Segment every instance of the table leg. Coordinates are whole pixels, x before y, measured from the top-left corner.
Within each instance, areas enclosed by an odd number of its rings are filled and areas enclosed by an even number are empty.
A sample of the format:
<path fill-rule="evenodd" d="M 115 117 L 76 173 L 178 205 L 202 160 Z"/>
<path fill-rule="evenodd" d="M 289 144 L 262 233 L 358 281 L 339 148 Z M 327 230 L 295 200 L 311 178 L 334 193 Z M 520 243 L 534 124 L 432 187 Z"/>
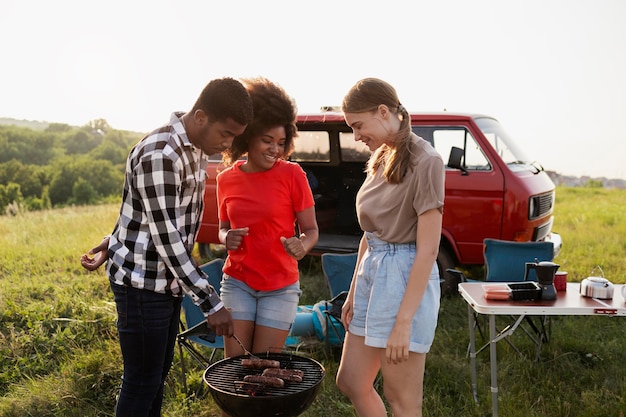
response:
<path fill-rule="evenodd" d="M 468 312 L 469 334 L 470 337 L 468 353 L 470 358 L 471 382 L 472 384 L 472 392 L 475 403 L 478 403 L 477 386 L 476 356 L 475 338 L 475 334 L 476 318 L 473 312 L 473 309 L 468 305 Z"/>
<path fill-rule="evenodd" d="M 490 339 L 490 357 L 491 379 L 492 405 L 493 412 L 492 415 L 494 417 L 498 417 L 498 394 L 497 371 L 497 359 L 496 346 L 497 342 L 496 338 L 497 332 L 496 333 L 495 315 L 489 315 Z"/>

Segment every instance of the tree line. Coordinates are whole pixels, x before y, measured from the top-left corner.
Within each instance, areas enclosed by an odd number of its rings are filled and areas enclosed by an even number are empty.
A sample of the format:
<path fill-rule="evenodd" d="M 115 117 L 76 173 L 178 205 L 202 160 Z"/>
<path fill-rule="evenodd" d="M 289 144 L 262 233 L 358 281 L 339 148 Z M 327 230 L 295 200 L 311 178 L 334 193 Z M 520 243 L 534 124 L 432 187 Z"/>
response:
<path fill-rule="evenodd" d="M 142 137 L 141 133 L 112 129 L 104 119 L 98 119 L 80 127 L 74 127 L 66 124 L 52 123 L 42 130 L 10 125 L 0 125 L 0 214 L 15 214 L 23 210 L 40 210 L 76 204 L 80 205 L 94 204 L 117 199 L 121 196 L 126 158 L 130 150 Z"/>

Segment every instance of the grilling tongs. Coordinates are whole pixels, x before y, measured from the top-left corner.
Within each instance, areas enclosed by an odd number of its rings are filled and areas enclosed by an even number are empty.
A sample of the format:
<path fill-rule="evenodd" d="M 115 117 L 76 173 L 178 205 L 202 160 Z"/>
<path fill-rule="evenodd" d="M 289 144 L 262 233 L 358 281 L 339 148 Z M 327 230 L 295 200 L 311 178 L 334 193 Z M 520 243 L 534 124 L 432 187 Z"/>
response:
<path fill-rule="evenodd" d="M 240 340 L 234 333 L 232 336 L 237 342 L 243 350 L 245 354 L 255 359 L 260 359 L 259 357 L 253 354 L 248 350 L 246 348 L 242 342 Z"/>

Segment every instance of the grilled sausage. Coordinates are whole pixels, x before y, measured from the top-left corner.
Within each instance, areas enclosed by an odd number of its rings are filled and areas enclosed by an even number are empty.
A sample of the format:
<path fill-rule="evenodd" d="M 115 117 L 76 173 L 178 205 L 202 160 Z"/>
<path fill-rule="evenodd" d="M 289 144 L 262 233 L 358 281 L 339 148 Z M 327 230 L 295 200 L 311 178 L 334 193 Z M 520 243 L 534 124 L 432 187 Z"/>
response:
<path fill-rule="evenodd" d="M 261 375 L 266 376 L 276 377 L 288 382 L 302 382 L 304 373 L 302 370 L 295 369 L 275 368 L 266 368 Z"/>
<path fill-rule="evenodd" d="M 255 369 L 274 368 L 280 368 L 280 362 L 275 360 L 266 359 L 258 358 L 248 358 L 244 359 L 243 358 L 241 363 L 243 367 Z"/>
<path fill-rule="evenodd" d="M 243 379 L 244 382 L 255 383 L 259 383 L 264 385 L 268 387 L 276 388 L 280 388 L 284 386 L 284 380 L 276 377 L 267 376 L 259 375 L 246 375 Z"/>

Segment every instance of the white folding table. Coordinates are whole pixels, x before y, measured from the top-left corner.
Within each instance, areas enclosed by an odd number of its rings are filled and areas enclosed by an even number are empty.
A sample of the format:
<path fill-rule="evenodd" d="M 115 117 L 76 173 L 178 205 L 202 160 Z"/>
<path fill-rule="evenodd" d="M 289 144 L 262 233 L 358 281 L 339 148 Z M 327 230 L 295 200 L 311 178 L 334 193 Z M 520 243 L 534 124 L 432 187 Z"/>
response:
<path fill-rule="evenodd" d="M 517 326 L 513 326 L 500 333 L 496 331 L 495 317 L 499 315 L 511 315 L 520 316 L 519 320 L 525 316 L 560 315 L 595 315 L 626 316 L 626 303 L 621 294 L 622 285 L 615 285 L 613 298 L 607 300 L 584 297 L 579 294 L 580 283 L 567 283 L 567 291 L 557 291 L 557 300 L 549 301 L 540 300 L 536 301 L 488 300 L 484 295 L 483 282 L 459 283 L 459 293 L 471 308 L 468 309 L 470 342 L 469 351 L 473 396 L 475 401 L 478 402 L 477 389 L 475 331 L 476 320 L 474 312 L 489 316 L 489 341 L 492 402 L 493 417 L 498 417 L 498 395 L 496 343 L 505 337 L 510 336 Z"/>

